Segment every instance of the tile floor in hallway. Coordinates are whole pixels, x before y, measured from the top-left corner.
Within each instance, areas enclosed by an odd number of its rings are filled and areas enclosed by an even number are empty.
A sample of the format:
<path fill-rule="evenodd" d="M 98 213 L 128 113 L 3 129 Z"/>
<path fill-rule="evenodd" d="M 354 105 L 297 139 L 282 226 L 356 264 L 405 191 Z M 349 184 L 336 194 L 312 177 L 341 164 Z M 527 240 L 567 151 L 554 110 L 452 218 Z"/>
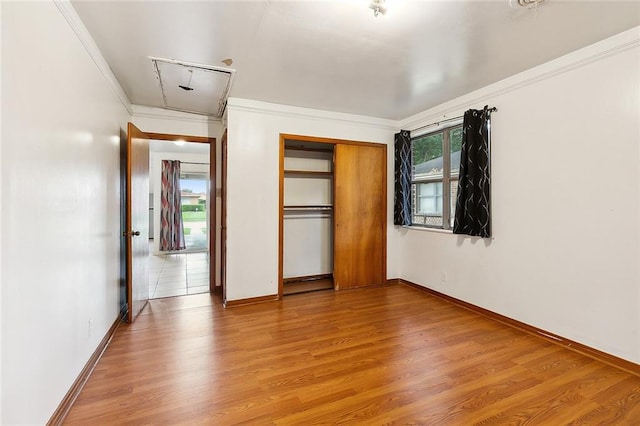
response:
<path fill-rule="evenodd" d="M 150 254 L 149 273 L 149 298 L 158 298 L 209 292 L 209 267 L 208 256 L 206 252 L 198 252 L 194 253 L 186 253 L 162 255 Z"/>

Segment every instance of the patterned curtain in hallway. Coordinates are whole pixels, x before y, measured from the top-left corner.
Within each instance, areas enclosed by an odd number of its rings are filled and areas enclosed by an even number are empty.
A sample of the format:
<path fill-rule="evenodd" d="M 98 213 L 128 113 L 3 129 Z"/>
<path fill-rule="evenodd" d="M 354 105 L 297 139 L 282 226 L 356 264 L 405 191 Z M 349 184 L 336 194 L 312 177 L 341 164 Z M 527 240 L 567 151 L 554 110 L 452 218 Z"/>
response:
<path fill-rule="evenodd" d="M 485 238 L 491 238 L 490 171 L 490 120 L 491 110 L 486 105 L 483 110 L 475 110 L 471 109 L 465 112 L 463 120 L 463 130 L 458 190 L 453 230 L 453 234 L 463 234 Z"/>
<path fill-rule="evenodd" d="M 410 132 L 402 129 L 399 133 L 395 134 L 394 142 L 395 150 L 395 170 L 394 174 L 395 180 L 394 224 L 394 225 L 411 226 L 411 139 Z"/>
<path fill-rule="evenodd" d="M 185 244 L 181 206 L 180 173 L 180 161 L 162 160 L 161 195 L 160 228 L 160 242 L 159 246 L 161 251 L 173 251 L 185 249 Z"/>

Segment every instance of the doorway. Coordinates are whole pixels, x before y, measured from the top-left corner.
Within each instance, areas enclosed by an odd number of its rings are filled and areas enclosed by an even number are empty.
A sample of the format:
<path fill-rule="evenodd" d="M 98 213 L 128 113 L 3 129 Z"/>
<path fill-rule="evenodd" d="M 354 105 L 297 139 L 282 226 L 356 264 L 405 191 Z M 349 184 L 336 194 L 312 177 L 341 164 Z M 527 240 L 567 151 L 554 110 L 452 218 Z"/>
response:
<path fill-rule="evenodd" d="M 152 299 L 210 292 L 211 285 L 210 257 L 210 223 L 213 218 L 210 214 L 211 208 L 211 161 L 211 147 L 207 144 L 183 141 L 171 141 L 152 139 L 149 145 L 150 153 L 149 157 L 150 203 L 149 298 Z M 178 245 L 167 248 L 166 241 L 167 227 L 179 230 Z M 171 163 L 177 173 L 172 173 L 173 183 L 168 186 L 165 171 L 166 163 Z M 179 217 L 181 221 L 167 221 L 167 201 L 172 203 L 171 218 Z M 172 195 L 168 198 L 166 192 L 170 186 Z"/>
<path fill-rule="evenodd" d="M 208 146 L 208 172 L 209 179 L 208 188 L 212 190 L 216 188 L 215 180 L 216 172 L 216 138 L 144 132 L 129 121 L 126 133 L 121 130 L 121 150 L 120 154 L 121 164 L 120 176 L 121 192 L 121 225 L 120 256 L 122 263 L 127 268 L 121 268 L 121 312 L 125 314 L 128 322 L 132 322 L 147 304 L 150 297 L 149 275 L 149 252 L 157 234 L 155 230 L 157 224 L 153 210 L 159 206 L 151 197 L 149 168 L 150 164 L 150 140 L 166 144 L 165 148 L 172 145 L 179 146 L 189 141 Z M 208 234 L 208 251 L 199 254 L 205 267 L 200 272 L 208 282 L 201 285 L 203 292 L 207 287 L 212 294 L 215 290 L 215 266 L 209 267 L 210 259 L 216 260 L 216 242 L 217 216 L 213 214 L 207 215 L 206 230 Z M 216 211 L 216 197 L 210 195 L 207 208 L 212 212 Z M 175 181 L 178 169 L 173 168 L 171 181 Z M 180 207 L 180 201 L 170 204 Z M 169 234 L 162 234 L 166 241 Z M 153 241 L 148 235 L 154 234 Z M 174 184 L 178 189 L 180 184 Z M 203 165 L 207 166 L 206 160 Z"/>

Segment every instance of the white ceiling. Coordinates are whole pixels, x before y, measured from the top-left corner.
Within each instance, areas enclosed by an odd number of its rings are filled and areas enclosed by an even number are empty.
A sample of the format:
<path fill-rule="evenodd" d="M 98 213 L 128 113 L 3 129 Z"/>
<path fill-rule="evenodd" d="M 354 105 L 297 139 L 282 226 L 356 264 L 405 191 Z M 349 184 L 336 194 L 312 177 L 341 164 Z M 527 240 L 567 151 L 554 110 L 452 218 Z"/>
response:
<path fill-rule="evenodd" d="M 149 56 L 153 56 L 225 67 L 221 60 L 232 57 L 236 72 L 229 96 L 393 119 L 401 119 L 640 24 L 640 1 L 572 1 L 548 0 L 535 10 L 510 6 L 509 0 L 429 1 L 387 0 L 388 14 L 374 19 L 368 0 L 281 1 L 276 0 L 234 1 L 76 1 L 72 3 L 133 104 L 162 107 L 163 101 Z M 208 96 L 205 92 L 195 90 L 188 93 L 196 97 Z"/>

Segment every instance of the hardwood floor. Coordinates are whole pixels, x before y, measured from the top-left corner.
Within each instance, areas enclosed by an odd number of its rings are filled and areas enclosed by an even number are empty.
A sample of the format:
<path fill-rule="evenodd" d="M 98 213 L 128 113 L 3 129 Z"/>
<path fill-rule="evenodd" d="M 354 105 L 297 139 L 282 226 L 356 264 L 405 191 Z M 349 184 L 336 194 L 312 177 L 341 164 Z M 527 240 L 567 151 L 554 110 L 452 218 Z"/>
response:
<path fill-rule="evenodd" d="M 520 331 L 511 328 L 404 285 L 338 292 L 324 291 L 287 296 L 283 301 L 225 309 L 208 294 L 152 300 L 134 324 L 121 326 L 71 410 L 65 424 L 201 424 L 226 425 L 239 423 L 288 425 L 333 424 L 515 425 L 519 424 L 626 425 L 640 424 L 640 378 Z"/>

